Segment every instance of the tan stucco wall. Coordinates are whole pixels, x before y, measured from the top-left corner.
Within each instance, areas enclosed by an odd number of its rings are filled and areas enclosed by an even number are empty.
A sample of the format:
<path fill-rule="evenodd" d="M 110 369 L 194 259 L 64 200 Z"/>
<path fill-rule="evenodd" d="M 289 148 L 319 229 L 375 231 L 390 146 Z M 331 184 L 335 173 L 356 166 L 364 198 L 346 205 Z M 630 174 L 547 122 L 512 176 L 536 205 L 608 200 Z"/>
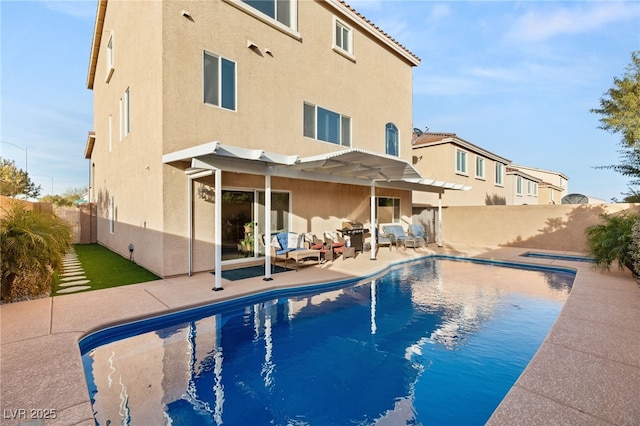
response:
<path fill-rule="evenodd" d="M 442 199 L 443 205 L 450 206 L 500 204 L 506 203 L 506 188 L 495 184 L 495 160 L 485 157 L 467 149 L 463 149 L 467 154 L 467 165 L 468 171 L 467 175 L 456 173 L 456 146 L 449 143 L 413 148 L 413 156 L 414 166 L 425 178 L 465 185 L 472 188 L 468 191 L 446 191 Z M 438 206 L 438 195 L 431 193 L 413 192 L 414 204 L 424 206 Z M 484 159 L 484 168 L 485 174 L 484 178 L 476 178 L 476 159 L 478 155 Z"/>
<path fill-rule="evenodd" d="M 508 246 L 584 252 L 586 248 L 585 229 L 593 224 L 603 223 L 599 215 L 603 213 L 611 214 L 624 211 L 639 213 L 640 205 L 634 204 L 603 204 L 599 205 L 536 205 L 522 206 L 448 207 L 443 209 L 443 239 L 446 244 L 465 244 L 482 247 Z"/>
<path fill-rule="evenodd" d="M 109 1 L 106 13 L 100 53 L 97 64 L 94 88 L 94 129 L 96 138 L 91 161 L 96 164 L 92 178 L 94 199 L 97 205 L 97 230 L 100 243 L 128 257 L 128 244 L 135 244 L 135 261 L 156 272 L 161 272 L 163 260 L 161 255 L 163 219 L 162 200 L 162 128 L 158 125 L 162 120 L 161 64 L 163 51 L 161 41 L 161 2 L 149 1 L 132 2 Z M 120 141 L 120 99 L 128 87 L 130 92 L 130 133 Z M 109 82 L 105 84 L 106 72 L 106 46 L 112 31 L 114 50 L 114 72 Z M 116 221 L 114 234 L 109 231 L 109 197 L 114 197 Z M 112 116 L 112 142 L 110 152 L 108 116 Z"/>

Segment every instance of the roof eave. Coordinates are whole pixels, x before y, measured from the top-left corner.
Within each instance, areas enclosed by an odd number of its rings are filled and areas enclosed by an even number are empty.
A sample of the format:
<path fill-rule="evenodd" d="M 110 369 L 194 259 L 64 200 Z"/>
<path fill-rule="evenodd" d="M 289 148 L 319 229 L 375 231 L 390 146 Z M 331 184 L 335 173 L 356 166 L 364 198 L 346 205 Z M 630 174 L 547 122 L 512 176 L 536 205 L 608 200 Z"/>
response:
<path fill-rule="evenodd" d="M 97 65 L 99 50 L 100 48 L 106 10 L 108 0 L 99 0 L 97 5 L 96 18 L 92 43 L 87 81 L 87 88 L 91 90 L 93 89 Z"/>

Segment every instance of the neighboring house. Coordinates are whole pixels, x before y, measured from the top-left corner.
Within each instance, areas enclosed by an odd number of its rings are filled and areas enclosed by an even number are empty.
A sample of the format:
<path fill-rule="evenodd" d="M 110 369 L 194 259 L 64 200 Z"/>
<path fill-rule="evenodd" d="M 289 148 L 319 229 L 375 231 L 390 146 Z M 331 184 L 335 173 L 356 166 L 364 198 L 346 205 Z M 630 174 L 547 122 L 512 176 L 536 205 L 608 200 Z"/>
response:
<path fill-rule="evenodd" d="M 511 167 L 522 171 L 523 172 L 540 180 L 538 203 L 541 204 L 560 204 L 563 197 L 568 195 L 568 182 L 569 178 L 561 172 L 552 171 L 526 166 L 512 164 Z"/>
<path fill-rule="evenodd" d="M 222 264 L 250 261 L 262 256 L 271 261 L 257 235 L 280 230 L 317 233 L 340 229 L 344 221 L 362 222 L 368 228 L 382 222 L 408 222 L 411 218 L 411 190 L 431 191 L 437 194 L 463 186 L 423 178 L 411 164 L 412 70 L 421 60 L 342 1 L 251 0 L 185 1 L 115 1 L 99 0 L 87 84 L 94 94 L 94 133 L 89 134 L 84 156 L 90 160 L 91 201 L 98 204 L 98 242 L 126 256 L 134 249 L 136 262 L 162 276 L 222 268 Z"/>
<path fill-rule="evenodd" d="M 414 210 L 419 208 L 437 206 L 440 202 L 445 206 L 486 205 L 507 204 L 507 191 L 505 187 L 506 168 L 510 160 L 490 152 L 459 137 L 454 133 L 443 133 L 428 132 L 420 134 L 414 134 L 413 147 L 413 163 L 418 171 L 436 179 L 455 183 L 470 188 L 470 190 L 447 192 L 440 201 L 438 194 L 419 192 L 414 192 L 413 197 Z"/>
<path fill-rule="evenodd" d="M 539 191 L 540 179 L 523 172 L 522 170 L 508 166 L 507 165 L 505 187 L 507 195 L 507 205 L 535 205 L 539 204 L 539 199 L 538 195 Z"/>

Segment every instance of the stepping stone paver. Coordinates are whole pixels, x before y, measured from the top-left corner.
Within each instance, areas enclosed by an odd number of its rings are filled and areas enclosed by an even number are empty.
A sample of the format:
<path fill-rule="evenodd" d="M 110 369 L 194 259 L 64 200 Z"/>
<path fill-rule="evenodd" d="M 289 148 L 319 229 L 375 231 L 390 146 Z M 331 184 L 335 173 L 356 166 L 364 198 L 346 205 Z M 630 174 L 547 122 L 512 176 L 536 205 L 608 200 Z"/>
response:
<path fill-rule="evenodd" d="M 68 277 L 60 278 L 60 281 L 64 282 L 77 281 L 82 279 L 86 279 L 86 276 L 82 275 L 76 275 L 78 276 L 74 276 Z"/>
<path fill-rule="evenodd" d="M 73 287 L 65 288 L 56 292 L 56 293 L 60 294 L 71 293 L 79 291 L 84 290 L 91 288 L 91 286 L 75 286 L 77 287 Z"/>
<path fill-rule="evenodd" d="M 60 283 L 59 286 L 62 287 L 66 287 L 83 285 L 87 284 L 91 281 L 87 279 L 83 279 L 85 280 L 71 281 L 73 282 Z"/>

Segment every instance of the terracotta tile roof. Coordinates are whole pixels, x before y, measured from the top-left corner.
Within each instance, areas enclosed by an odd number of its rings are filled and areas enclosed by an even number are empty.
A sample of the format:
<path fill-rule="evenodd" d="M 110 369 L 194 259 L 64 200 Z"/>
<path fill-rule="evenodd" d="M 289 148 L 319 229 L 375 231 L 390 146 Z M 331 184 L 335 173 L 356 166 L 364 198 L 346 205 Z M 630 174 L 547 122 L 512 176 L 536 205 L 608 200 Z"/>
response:
<path fill-rule="evenodd" d="M 338 2 L 344 6 L 380 33 L 407 53 L 418 61 L 421 61 L 421 59 L 407 48 L 396 40 L 383 30 L 343 0 L 338 0 Z"/>

